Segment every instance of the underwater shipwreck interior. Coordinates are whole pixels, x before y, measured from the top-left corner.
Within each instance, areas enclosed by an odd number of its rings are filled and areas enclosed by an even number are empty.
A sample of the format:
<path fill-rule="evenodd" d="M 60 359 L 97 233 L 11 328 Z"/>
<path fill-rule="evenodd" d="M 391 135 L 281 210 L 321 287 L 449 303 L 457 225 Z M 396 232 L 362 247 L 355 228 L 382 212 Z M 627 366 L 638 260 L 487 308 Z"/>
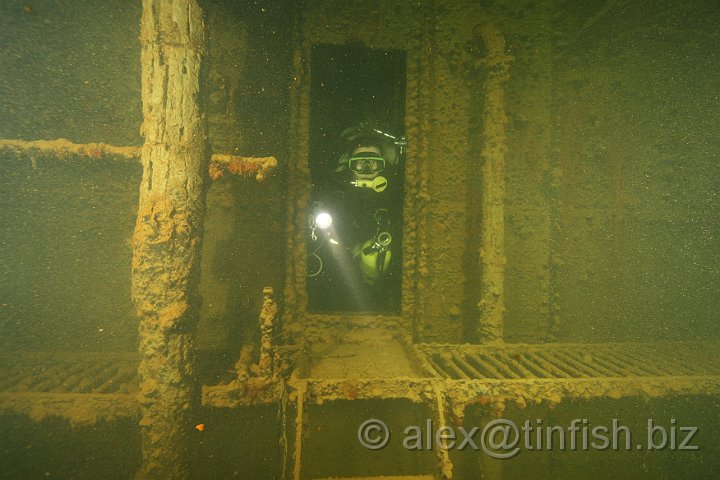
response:
<path fill-rule="evenodd" d="M 0 479 L 484 479 L 717 478 L 720 473 L 720 272 L 720 5 L 714 0 L 493 0 L 455 1 L 7 0 L 0 3 L 0 397 Z"/>

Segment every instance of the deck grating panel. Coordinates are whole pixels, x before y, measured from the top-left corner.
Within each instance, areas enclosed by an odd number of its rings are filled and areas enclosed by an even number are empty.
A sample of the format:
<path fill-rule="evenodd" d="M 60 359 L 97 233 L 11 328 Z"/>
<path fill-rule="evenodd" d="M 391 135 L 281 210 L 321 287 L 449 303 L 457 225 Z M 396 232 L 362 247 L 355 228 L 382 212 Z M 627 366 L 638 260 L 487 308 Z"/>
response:
<path fill-rule="evenodd" d="M 616 344 L 557 344 L 535 345 L 448 345 L 420 344 L 418 349 L 430 362 L 439 375 L 451 379 L 503 379 L 602 378 L 657 377 L 718 375 L 720 371 L 720 356 L 707 353 L 706 359 L 702 354 L 713 350 L 700 349 L 701 354 L 694 351 L 693 345 L 687 345 L 685 352 L 676 344 Z"/>

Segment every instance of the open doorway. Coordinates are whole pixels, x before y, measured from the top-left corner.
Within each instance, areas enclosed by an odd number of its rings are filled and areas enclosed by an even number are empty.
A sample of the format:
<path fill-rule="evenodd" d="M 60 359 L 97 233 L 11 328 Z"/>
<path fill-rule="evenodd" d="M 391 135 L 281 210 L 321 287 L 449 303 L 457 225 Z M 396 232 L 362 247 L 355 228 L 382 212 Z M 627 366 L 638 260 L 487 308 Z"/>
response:
<path fill-rule="evenodd" d="M 405 52 L 398 50 L 380 50 L 359 46 L 317 45 L 312 50 L 310 109 L 310 168 L 312 181 L 311 204 L 308 221 L 307 290 L 309 311 L 319 313 L 354 312 L 400 313 L 401 292 L 403 183 L 405 158 Z"/>

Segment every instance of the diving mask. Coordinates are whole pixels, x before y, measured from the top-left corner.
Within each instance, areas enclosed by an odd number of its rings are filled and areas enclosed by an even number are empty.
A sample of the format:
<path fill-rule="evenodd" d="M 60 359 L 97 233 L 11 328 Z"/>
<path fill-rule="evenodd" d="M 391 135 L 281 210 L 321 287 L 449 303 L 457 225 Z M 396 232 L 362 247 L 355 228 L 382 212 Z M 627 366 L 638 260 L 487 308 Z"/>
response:
<path fill-rule="evenodd" d="M 370 175 L 379 173 L 385 169 L 385 159 L 377 153 L 369 151 L 362 151 L 352 155 L 348 161 L 348 166 L 351 171 L 358 174 Z"/>

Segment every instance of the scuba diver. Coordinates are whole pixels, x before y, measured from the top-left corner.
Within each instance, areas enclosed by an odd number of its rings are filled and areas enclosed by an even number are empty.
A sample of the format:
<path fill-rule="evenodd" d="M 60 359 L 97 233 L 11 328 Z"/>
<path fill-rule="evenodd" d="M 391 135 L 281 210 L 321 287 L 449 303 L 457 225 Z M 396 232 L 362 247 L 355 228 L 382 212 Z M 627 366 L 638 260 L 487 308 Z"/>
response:
<path fill-rule="evenodd" d="M 400 221 L 402 198 L 399 167 L 406 143 L 404 137 L 397 137 L 369 125 L 364 124 L 345 130 L 341 136 L 341 151 L 329 181 L 314 192 L 309 220 L 308 267 L 309 285 L 310 296 L 323 297 L 318 303 L 331 304 L 331 309 L 358 311 L 389 311 L 399 307 L 399 271 Z M 392 305 L 394 294 L 396 306 Z"/>

